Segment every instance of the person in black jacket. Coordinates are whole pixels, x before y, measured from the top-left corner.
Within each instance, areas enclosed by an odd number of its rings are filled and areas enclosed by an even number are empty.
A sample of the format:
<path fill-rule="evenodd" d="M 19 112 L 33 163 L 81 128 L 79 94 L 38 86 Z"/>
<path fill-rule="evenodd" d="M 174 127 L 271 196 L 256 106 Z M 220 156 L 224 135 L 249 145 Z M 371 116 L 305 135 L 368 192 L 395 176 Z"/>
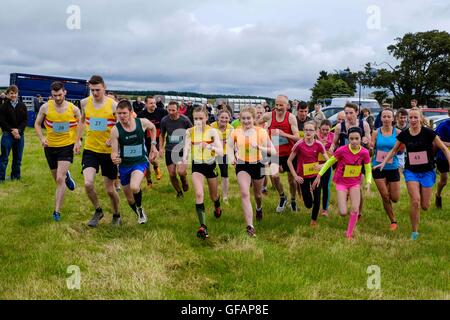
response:
<path fill-rule="evenodd" d="M 12 149 L 13 155 L 11 173 L 11 180 L 18 180 L 21 176 L 21 164 L 24 147 L 24 131 L 27 124 L 27 106 L 18 100 L 18 86 L 12 85 L 6 91 L 7 100 L 0 106 L 0 126 L 2 130 L 0 165 L 0 182 L 4 182 L 7 168 L 9 155 Z"/>

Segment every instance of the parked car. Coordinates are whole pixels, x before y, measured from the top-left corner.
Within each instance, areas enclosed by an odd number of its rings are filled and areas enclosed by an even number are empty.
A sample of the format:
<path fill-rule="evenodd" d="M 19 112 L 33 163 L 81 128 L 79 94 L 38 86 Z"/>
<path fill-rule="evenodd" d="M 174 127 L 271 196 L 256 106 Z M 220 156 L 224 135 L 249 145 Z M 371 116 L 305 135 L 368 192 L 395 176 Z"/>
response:
<path fill-rule="evenodd" d="M 425 118 L 428 118 L 433 116 L 446 115 L 448 116 L 448 110 L 446 109 L 428 108 L 421 109 L 421 110 Z"/>
<path fill-rule="evenodd" d="M 426 119 L 431 123 L 432 121 L 432 127 L 434 131 L 441 123 L 442 123 L 450 118 L 448 115 L 443 115 L 441 116 L 433 116 Z"/>
<path fill-rule="evenodd" d="M 357 105 L 360 103 L 360 110 L 366 108 L 370 110 L 371 114 L 375 117 L 382 110 L 377 100 L 373 99 L 361 99 L 360 102 L 358 97 L 341 97 L 339 98 L 333 98 L 330 106 L 323 108 L 322 110 L 324 113 L 326 118 L 328 119 L 339 112 L 344 110 L 344 107 L 347 102 L 353 103 Z"/>

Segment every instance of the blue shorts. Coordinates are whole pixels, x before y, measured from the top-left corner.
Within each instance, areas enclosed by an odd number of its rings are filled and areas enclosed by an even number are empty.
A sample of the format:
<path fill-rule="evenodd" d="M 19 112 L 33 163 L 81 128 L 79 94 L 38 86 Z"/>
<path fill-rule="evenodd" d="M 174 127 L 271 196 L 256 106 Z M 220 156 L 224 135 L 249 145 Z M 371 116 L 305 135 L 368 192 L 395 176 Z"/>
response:
<path fill-rule="evenodd" d="M 120 179 L 121 183 L 122 186 L 126 186 L 130 184 L 131 174 L 135 171 L 140 171 L 144 173 L 144 175 L 149 166 L 149 162 L 144 162 L 146 163 L 142 163 L 131 166 L 119 166 Z"/>
<path fill-rule="evenodd" d="M 418 182 L 422 187 L 427 188 L 432 188 L 435 183 L 436 177 L 436 173 L 434 170 L 430 171 L 416 173 L 409 170 L 405 169 L 403 173 L 405 178 L 406 183 L 407 182 Z"/>

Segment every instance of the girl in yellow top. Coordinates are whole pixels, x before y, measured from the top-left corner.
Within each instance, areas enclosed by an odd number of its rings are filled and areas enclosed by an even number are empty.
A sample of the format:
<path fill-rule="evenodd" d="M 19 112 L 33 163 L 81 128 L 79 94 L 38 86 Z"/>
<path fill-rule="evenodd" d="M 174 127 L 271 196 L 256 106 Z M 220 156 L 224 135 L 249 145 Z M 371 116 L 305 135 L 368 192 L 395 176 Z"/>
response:
<path fill-rule="evenodd" d="M 256 204 L 256 214 L 259 221 L 262 217 L 262 190 L 264 174 L 264 166 L 262 163 L 262 151 L 272 156 L 276 155 L 276 150 L 272 143 L 266 130 L 254 125 L 256 117 L 256 109 L 253 107 L 245 107 L 240 111 L 241 126 L 233 131 L 227 145 L 227 153 L 230 163 L 236 167 L 237 180 L 240 188 L 242 205 L 247 226 L 247 232 L 249 236 L 255 236 L 255 230 L 253 224 L 253 211 L 250 199 L 250 186 L 253 185 L 254 196 Z"/>
<path fill-rule="evenodd" d="M 205 218 L 204 193 L 203 186 L 205 176 L 208 183 L 210 197 L 213 202 L 215 207 L 214 214 L 216 218 L 220 218 L 222 212 L 220 206 L 220 200 L 218 190 L 217 168 L 215 159 L 216 155 L 223 156 L 223 149 L 218 132 L 207 124 L 208 113 L 205 107 L 198 107 L 193 110 L 194 127 L 187 129 L 183 157 L 183 163 L 187 163 L 189 155 L 192 152 L 192 180 L 194 188 L 196 200 L 196 210 L 200 225 L 196 235 L 201 238 L 208 238 L 208 233 Z"/>
<path fill-rule="evenodd" d="M 223 145 L 223 150 L 224 154 L 223 157 L 215 157 L 218 164 L 222 181 L 222 198 L 225 203 L 229 202 L 228 201 L 229 180 L 228 175 L 228 160 L 226 154 L 226 147 L 227 141 L 231 134 L 234 129 L 229 122 L 230 122 L 231 116 L 230 112 L 226 109 L 221 109 L 218 114 L 218 121 L 211 124 L 211 127 L 217 130 L 221 138 L 221 141 Z"/>

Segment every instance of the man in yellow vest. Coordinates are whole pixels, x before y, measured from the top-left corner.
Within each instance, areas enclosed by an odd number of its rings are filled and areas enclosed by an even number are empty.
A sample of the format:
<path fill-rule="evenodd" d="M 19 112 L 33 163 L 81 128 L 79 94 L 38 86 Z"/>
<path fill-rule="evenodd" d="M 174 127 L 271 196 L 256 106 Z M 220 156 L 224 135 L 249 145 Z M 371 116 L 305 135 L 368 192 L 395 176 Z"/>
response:
<path fill-rule="evenodd" d="M 114 185 L 114 181 L 118 175 L 117 166 L 112 162 L 111 157 L 110 132 L 116 121 L 115 115 L 117 102 L 105 95 L 106 86 L 102 77 L 97 75 L 93 75 L 88 82 L 91 91 L 91 95 L 81 101 L 82 117 L 76 141 L 80 141 L 83 134 L 84 126 L 86 130 L 85 142 L 82 159 L 82 170 L 84 178 L 85 189 L 88 197 L 94 206 L 95 212 L 92 218 L 87 225 L 91 227 L 96 227 L 104 215 L 96 192 L 94 188 L 95 177 L 101 167 L 101 172 L 104 179 L 104 185 L 107 193 L 111 201 L 113 212 L 112 224 L 117 225 L 121 225 L 121 220 L 119 212 L 119 196 L 116 191 Z"/>
<path fill-rule="evenodd" d="M 51 86 L 51 93 L 53 99 L 42 105 L 39 110 L 34 126 L 43 147 L 47 161 L 54 179 L 57 185 L 55 199 L 55 209 L 53 213 L 53 217 L 56 222 L 60 221 L 60 210 L 63 202 L 66 186 L 73 191 L 76 186 L 68 170 L 70 165 L 73 161 L 74 149 L 79 150 L 79 141 L 76 143 L 76 131 L 81 118 L 80 110 L 73 104 L 64 99 L 67 93 L 62 82 L 53 82 Z M 46 138 L 42 135 L 42 126 L 43 121 L 47 132 Z"/>

